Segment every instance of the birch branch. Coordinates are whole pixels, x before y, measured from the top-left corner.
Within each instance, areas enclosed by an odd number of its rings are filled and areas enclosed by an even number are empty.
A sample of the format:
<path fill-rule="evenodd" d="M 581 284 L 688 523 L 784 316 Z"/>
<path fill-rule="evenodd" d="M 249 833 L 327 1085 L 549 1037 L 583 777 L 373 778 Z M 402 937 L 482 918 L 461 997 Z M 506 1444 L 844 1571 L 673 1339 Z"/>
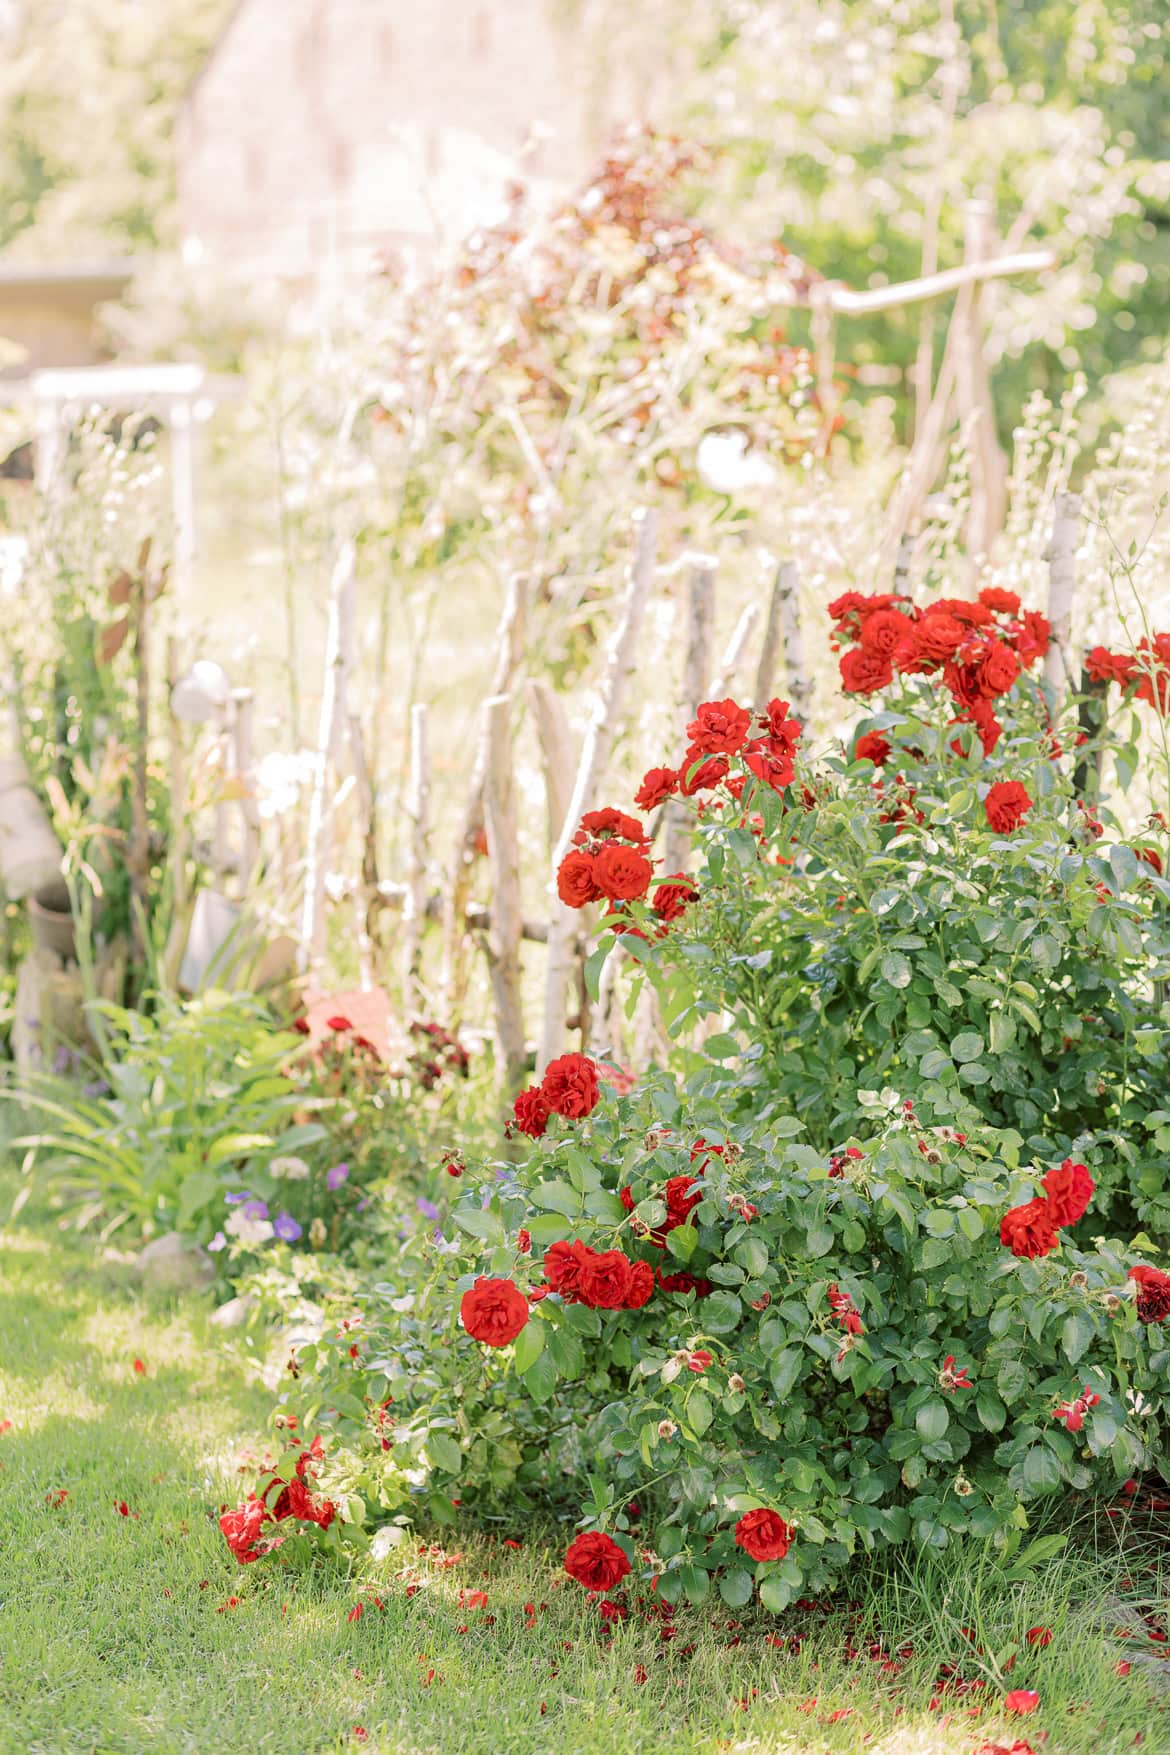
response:
<path fill-rule="evenodd" d="M 527 693 L 535 721 L 542 754 L 547 802 L 549 851 L 551 855 L 568 811 L 574 776 L 573 739 L 562 699 L 546 679 L 528 678 Z"/>
<path fill-rule="evenodd" d="M 745 608 L 738 621 L 722 657 L 719 670 L 711 684 L 711 699 L 716 700 L 723 698 L 733 682 L 741 664 L 745 650 L 760 616 L 760 610 L 758 604 L 749 604 Z"/>
<path fill-rule="evenodd" d="M 519 854 L 514 794 L 510 694 L 490 698 L 484 705 L 487 754 L 484 800 L 493 885 L 492 909 L 487 938 L 488 961 L 492 988 L 500 1066 L 508 1096 L 513 1097 L 522 1083 L 525 1064 L 525 1043 L 521 993 L 520 948 L 523 929 L 519 874 Z"/>
<path fill-rule="evenodd" d="M 430 827 L 430 785 L 429 708 L 425 703 L 415 702 L 410 709 L 410 771 L 405 813 L 410 829 L 405 906 L 403 916 L 402 974 L 405 1004 L 408 1012 L 417 1013 L 421 1003 L 422 932 L 426 916 L 427 868 Z"/>
<path fill-rule="evenodd" d="M 688 633 L 679 704 L 679 734 L 684 747 L 686 742 L 686 727 L 693 719 L 698 705 L 704 700 L 713 632 L 715 599 L 715 566 L 709 559 L 699 558 L 693 566 L 689 578 L 688 609 Z M 689 815 L 681 800 L 674 798 L 667 805 L 665 815 L 664 871 L 669 874 L 682 871 L 689 851 L 690 833 Z"/>
<path fill-rule="evenodd" d="M 603 684 L 585 737 L 569 806 L 556 840 L 552 863 L 554 895 L 550 917 L 543 1025 L 538 1056 L 539 1072 L 559 1053 L 565 1030 L 565 1001 L 574 932 L 573 913 L 555 894 L 555 876 L 581 815 L 589 807 L 606 770 L 616 725 L 623 709 L 628 683 L 637 661 L 639 632 L 655 573 L 656 515 L 651 507 L 639 514 L 635 553 L 620 620 L 613 639 Z"/>
<path fill-rule="evenodd" d="M 1052 535 L 1047 553 L 1050 568 L 1047 616 L 1052 632 L 1044 664 L 1044 679 L 1047 688 L 1055 698 L 1063 687 L 1075 687 L 1069 653 L 1072 611 L 1076 582 L 1075 556 L 1080 534 L 1080 496 L 1074 492 L 1056 495 Z"/>
<path fill-rule="evenodd" d="M 298 965 L 301 974 L 317 968 L 324 948 L 324 908 L 327 847 L 330 812 L 328 781 L 330 753 L 335 744 L 339 696 L 343 691 L 345 657 L 343 647 L 344 600 L 353 593 L 356 553 L 352 540 L 346 539 L 340 547 L 330 582 L 323 686 L 307 829 L 305 883 Z"/>

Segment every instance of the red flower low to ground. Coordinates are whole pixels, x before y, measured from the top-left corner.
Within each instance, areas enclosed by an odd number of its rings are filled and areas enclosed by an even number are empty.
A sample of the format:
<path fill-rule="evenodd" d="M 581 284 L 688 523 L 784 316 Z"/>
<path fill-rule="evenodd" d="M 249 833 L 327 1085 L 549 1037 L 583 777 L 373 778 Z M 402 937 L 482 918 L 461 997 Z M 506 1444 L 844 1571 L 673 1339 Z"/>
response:
<path fill-rule="evenodd" d="M 606 1593 L 614 1589 L 630 1572 L 630 1561 L 620 1546 L 607 1534 L 597 1531 L 579 1533 L 566 1552 L 564 1563 L 565 1571 L 592 1592 Z"/>
<path fill-rule="evenodd" d="M 787 1555 L 794 1531 L 777 1512 L 764 1508 L 746 1512 L 735 1526 L 735 1542 L 752 1558 L 758 1561 L 781 1560 Z"/>

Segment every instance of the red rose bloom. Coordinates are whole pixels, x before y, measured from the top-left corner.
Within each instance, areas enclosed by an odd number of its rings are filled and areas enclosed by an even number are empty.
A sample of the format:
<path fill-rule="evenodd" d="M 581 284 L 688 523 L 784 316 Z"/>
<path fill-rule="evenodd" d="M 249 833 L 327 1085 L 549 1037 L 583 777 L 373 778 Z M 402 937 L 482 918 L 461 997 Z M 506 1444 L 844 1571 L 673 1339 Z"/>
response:
<path fill-rule="evenodd" d="M 314 1498 L 301 1479 L 295 1478 L 283 1487 L 272 1507 L 272 1514 L 275 1520 L 282 1521 L 290 1517 L 315 1524 L 327 1530 L 336 1515 L 336 1506 L 331 1500 Z"/>
<path fill-rule="evenodd" d="M 1015 615 L 1019 613 L 1021 601 L 1017 593 L 1008 589 L 994 586 L 982 588 L 978 594 L 978 601 L 988 609 L 994 612 Z"/>
<path fill-rule="evenodd" d="M 646 1305 L 653 1293 L 655 1282 L 654 1270 L 650 1263 L 645 1261 L 636 1261 L 630 1265 L 630 1271 L 624 1306 L 628 1309 L 640 1309 Z"/>
<path fill-rule="evenodd" d="M 683 796 L 690 797 L 699 791 L 713 788 L 725 778 L 729 770 L 727 757 L 720 755 L 703 760 L 703 752 L 692 745 L 687 751 L 679 770 L 679 785 Z"/>
<path fill-rule="evenodd" d="M 1044 1187 L 1052 1224 L 1057 1227 L 1071 1226 L 1081 1218 L 1087 1209 L 1095 1189 L 1095 1185 L 1086 1165 L 1074 1163 L 1067 1157 L 1059 1167 L 1051 1169 L 1044 1178 Z"/>
<path fill-rule="evenodd" d="M 1051 625 L 1045 616 L 1037 611 L 1026 611 L 1022 619 L 1022 623 L 1016 635 L 1016 649 L 1023 668 L 1029 668 L 1035 660 L 1047 652 L 1051 639 Z"/>
<path fill-rule="evenodd" d="M 591 1113 L 599 1098 L 599 1083 L 596 1065 L 591 1059 L 578 1053 L 571 1053 L 552 1060 L 546 1069 L 540 1088 L 541 1095 L 551 1111 L 569 1119 L 579 1119 Z"/>
<path fill-rule="evenodd" d="M 610 838 L 615 836 L 640 846 L 645 844 L 646 836 L 643 824 L 635 818 L 612 807 L 606 807 L 585 814 L 573 838 L 574 845 L 580 845 L 589 839 Z"/>
<path fill-rule="evenodd" d="M 686 728 L 695 754 L 730 755 L 737 753 L 746 741 L 751 725 L 751 713 L 749 709 L 741 707 L 730 697 L 718 702 L 704 702 L 698 707 L 695 718 Z"/>
<path fill-rule="evenodd" d="M 884 609 L 867 615 L 861 620 L 859 637 L 862 649 L 867 653 L 887 658 L 891 657 L 901 641 L 905 638 L 911 626 L 909 619 L 895 609 Z"/>
<path fill-rule="evenodd" d="M 1033 805 L 1033 801 L 1022 784 L 1017 781 L 1003 781 L 994 783 L 989 789 L 984 800 L 985 813 L 990 827 L 998 833 L 1011 833 L 1023 822 Z"/>
<path fill-rule="evenodd" d="M 544 1255 L 544 1270 L 550 1289 L 561 1296 L 566 1302 L 582 1302 L 582 1283 L 592 1252 L 581 1240 L 553 1242 Z"/>
<path fill-rule="evenodd" d="M 655 890 L 653 898 L 653 910 L 665 921 L 672 921 L 682 916 L 688 906 L 699 898 L 699 890 L 680 873 L 661 882 Z"/>
<path fill-rule="evenodd" d="M 579 849 L 571 849 L 562 861 L 557 871 L 557 891 L 560 898 L 568 907 L 582 908 L 601 897 L 603 893 L 597 882 L 596 873 L 597 862 L 594 856 Z"/>
<path fill-rule="evenodd" d="M 652 866 L 642 853 L 617 841 L 609 841 L 603 845 L 593 861 L 593 875 L 599 890 L 611 901 L 624 901 L 639 899 L 645 895 L 652 877 Z"/>
<path fill-rule="evenodd" d="M 529 1316 L 528 1300 L 510 1278 L 495 1279 L 479 1276 L 472 1287 L 464 1293 L 459 1310 L 464 1328 L 473 1339 L 494 1347 L 505 1346 L 514 1340 L 527 1323 Z"/>
<path fill-rule="evenodd" d="M 852 760 L 869 760 L 876 767 L 884 766 L 891 753 L 891 745 L 881 733 L 875 731 L 863 734 L 856 740 Z"/>
<path fill-rule="evenodd" d="M 980 694 L 987 698 L 995 698 L 1009 692 L 1020 673 L 1021 663 L 1015 652 L 1003 642 L 991 641 L 978 668 L 978 687 Z"/>
<path fill-rule="evenodd" d="M 616 1249 L 602 1252 L 589 1252 L 580 1277 L 580 1300 L 590 1307 L 600 1309 L 619 1309 L 625 1305 L 629 1294 L 632 1264 L 622 1251 Z"/>
<path fill-rule="evenodd" d="M 1132 681 L 1135 671 L 1135 661 L 1132 656 L 1110 653 L 1104 646 L 1097 646 L 1089 651 L 1086 657 L 1085 664 L 1088 675 L 1093 682 L 1117 683 L 1124 687 Z"/>
<path fill-rule="evenodd" d="M 1033 1259 L 1047 1255 L 1057 1242 L 1056 1230 L 1047 1200 L 1037 1197 L 1026 1203 L 1009 1210 L 1001 1219 L 1000 1242 L 1019 1258 Z"/>
<path fill-rule="evenodd" d="M 750 1511 L 740 1518 L 735 1528 L 735 1542 L 752 1558 L 758 1561 L 782 1560 L 787 1554 L 794 1532 L 774 1510 L 762 1508 Z"/>
<path fill-rule="evenodd" d="M 1162 714 L 1170 713 L 1170 633 L 1161 633 L 1139 642 L 1135 658 L 1137 662 L 1135 673 L 1139 678 L 1135 694 L 1137 699 L 1157 707 Z"/>
<path fill-rule="evenodd" d="M 749 745 L 744 757 L 745 765 L 755 778 L 778 792 L 790 785 L 795 775 L 795 769 L 790 748 L 783 744 L 775 746 L 769 742 L 759 741 Z"/>
<path fill-rule="evenodd" d="M 630 1563 L 625 1553 L 611 1537 L 599 1531 L 588 1531 L 577 1536 L 567 1550 L 564 1563 L 566 1572 L 592 1592 L 607 1592 L 613 1590 L 630 1572 Z"/>
<path fill-rule="evenodd" d="M 1170 1276 L 1152 1267 L 1140 1265 L 1130 1269 L 1127 1277 L 1137 1285 L 1136 1307 L 1139 1320 L 1145 1323 L 1163 1322 L 1170 1313 Z"/>
<path fill-rule="evenodd" d="M 840 660 L 840 669 L 843 691 L 853 693 L 870 694 L 888 686 L 893 679 L 893 667 L 888 657 L 867 652 L 860 648 L 855 648 L 843 654 Z"/>
<path fill-rule="evenodd" d="M 664 1194 L 668 1210 L 665 1229 L 670 1230 L 686 1223 L 691 1213 L 704 1197 L 697 1178 L 687 1175 L 667 1179 Z M 698 1149 L 703 1149 L 701 1141 Z"/>
<path fill-rule="evenodd" d="M 695 1276 L 684 1270 L 677 1273 L 663 1274 L 660 1270 L 656 1276 L 658 1287 L 664 1291 L 673 1292 L 683 1295 L 693 1292 L 698 1298 L 709 1296 L 714 1289 L 712 1282 L 700 1277 Z"/>
<path fill-rule="evenodd" d="M 988 625 L 992 619 L 991 611 L 980 602 L 962 599 L 938 599 L 931 607 L 930 613 L 946 613 L 953 616 L 969 627 L 980 627 Z"/>
<path fill-rule="evenodd" d="M 782 744 L 793 750 L 803 735 L 803 727 L 799 722 L 790 718 L 790 703 L 773 697 L 758 716 L 758 723 L 763 734 L 774 743 Z"/>
<path fill-rule="evenodd" d="M 533 1138 L 540 1137 L 545 1132 L 551 1112 L 540 1087 L 529 1087 L 516 1097 L 514 1105 L 514 1125 L 521 1132 Z"/>
<path fill-rule="evenodd" d="M 677 789 L 679 776 L 676 770 L 664 766 L 647 770 L 633 801 L 643 811 L 651 811 L 673 796 Z"/>
<path fill-rule="evenodd" d="M 247 1503 L 220 1516 L 218 1522 L 230 1551 L 240 1564 L 246 1564 L 257 1560 L 270 1550 L 270 1543 L 257 1548 L 263 1525 L 270 1515 L 266 1506 L 259 1499 L 251 1498 Z"/>
<path fill-rule="evenodd" d="M 1002 734 L 1002 727 L 996 716 L 990 701 L 978 697 L 953 723 L 969 723 L 974 725 L 978 732 L 984 757 L 991 755 Z M 962 754 L 962 747 L 957 740 L 950 745 L 955 754 Z"/>
<path fill-rule="evenodd" d="M 918 655 L 933 664 L 943 663 L 952 657 L 964 639 L 966 631 L 962 622 L 947 612 L 934 610 L 927 613 L 915 629 L 913 643 Z"/>

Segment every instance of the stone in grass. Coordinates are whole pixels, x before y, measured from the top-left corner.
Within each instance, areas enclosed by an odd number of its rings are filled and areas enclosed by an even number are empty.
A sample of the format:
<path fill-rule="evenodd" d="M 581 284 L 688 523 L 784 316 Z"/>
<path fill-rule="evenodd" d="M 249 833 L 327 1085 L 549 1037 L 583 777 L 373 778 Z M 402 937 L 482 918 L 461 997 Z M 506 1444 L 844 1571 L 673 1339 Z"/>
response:
<path fill-rule="evenodd" d="M 188 1244 L 177 1232 L 172 1231 L 154 1240 L 145 1247 L 138 1257 L 138 1270 L 146 1287 L 158 1292 L 190 1292 L 202 1290 L 212 1283 L 216 1276 L 215 1265 L 205 1251 L 197 1245 Z"/>
<path fill-rule="evenodd" d="M 256 1299 L 250 1294 L 234 1296 L 216 1309 L 209 1320 L 213 1325 L 221 1328 L 230 1329 L 242 1326 L 256 1305 Z"/>

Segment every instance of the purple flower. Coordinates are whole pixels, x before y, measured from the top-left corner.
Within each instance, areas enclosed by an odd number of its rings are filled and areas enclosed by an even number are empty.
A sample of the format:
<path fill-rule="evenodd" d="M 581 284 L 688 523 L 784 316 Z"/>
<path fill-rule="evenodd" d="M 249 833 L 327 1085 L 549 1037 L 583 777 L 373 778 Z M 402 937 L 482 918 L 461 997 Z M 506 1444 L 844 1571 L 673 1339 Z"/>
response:
<path fill-rule="evenodd" d="M 254 1198 L 249 1191 L 237 1191 L 225 1193 L 224 1198 L 225 1204 L 235 1206 Z"/>
<path fill-rule="evenodd" d="M 274 1222 L 274 1233 L 278 1239 L 291 1243 L 296 1242 L 302 1235 L 302 1227 L 292 1216 L 285 1212 L 281 1212 Z"/>
<path fill-rule="evenodd" d="M 250 1198 L 244 1206 L 244 1217 L 256 1220 L 266 1220 L 270 1214 L 266 1202 L 256 1198 Z"/>
<path fill-rule="evenodd" d="M 438 1219 L 440 1210 L 438 1206 L 424 1197 L 420 1196 L 416 1200 L 416 1207 L 418 1211 L 425 1219 L 433 1221 Z"/>
<path fill-rule="evenodd" d="M 347 1162 L 342 1162 L 329 1169 L 326 1173 L 326 1186 L 331 1192 L 337 1190 L 347 1179 L 349 1175 L 349 1166 Z"/>
<path fill-rule="evenodd" d="M 82 1087 L 82 1095 L 89 1099 L 107 1097 L 110 1093 L 110 1087 L 105 1081 L 100 1079 L 86 1083 Z"/>
<path fill-rule="evenodd" d="M 223 1231 L 219 1229 L 207 1246 L 208 1250 L 212 1252 L 219 1252 L 227 1246 L 227 1239 Z"/>

